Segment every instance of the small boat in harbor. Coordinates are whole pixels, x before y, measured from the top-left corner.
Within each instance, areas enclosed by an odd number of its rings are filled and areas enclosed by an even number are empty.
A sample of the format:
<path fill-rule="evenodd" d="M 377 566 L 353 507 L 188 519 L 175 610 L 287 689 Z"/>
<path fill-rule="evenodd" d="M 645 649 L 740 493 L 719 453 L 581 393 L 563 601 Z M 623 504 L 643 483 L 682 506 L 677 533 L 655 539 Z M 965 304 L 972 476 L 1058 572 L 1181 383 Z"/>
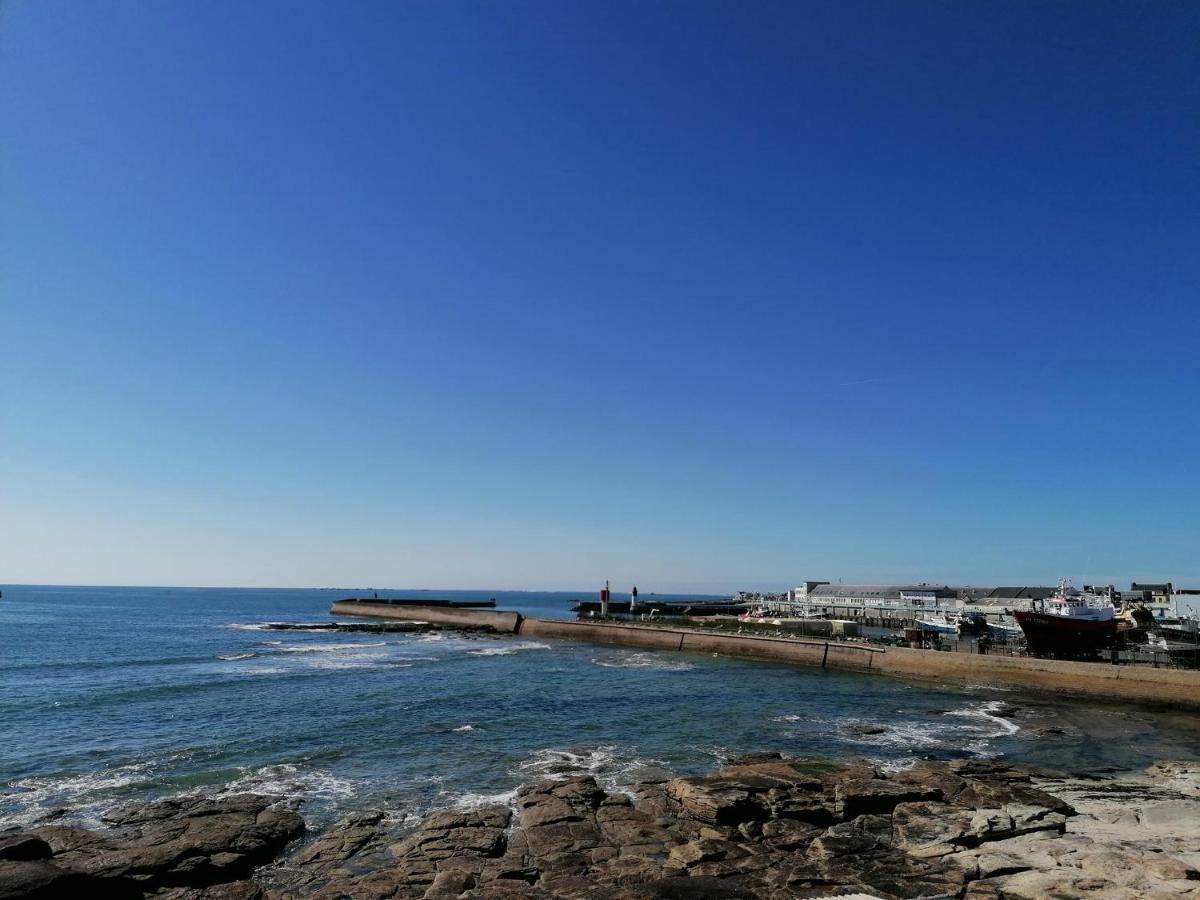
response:
<path fill-rule="evenodd" d="M 1004 642 L 1016 640 L 1022 638 L 1024 634 L 1020 626 L 1014 624 L 994 623 L 988 622 L 988 629 L 991 637 L 995 640 Z"/>
<path fill-rule="evenodd" d="M 973 613 L 963 612 L 958 617 L 957 621 L 959 634 L 981 636 L 989 633 L 989 624 L 986 615 L 977 612 Z"/>
<path fill-rule="evenodd" d="M 935 633 L 941 635 L 949 635 L 958 636 L 960 631 L 958 622 L 925 620 L 916 619 L 915 624 L 922 632 L 929 633 Z"/>
<path fill-rule="evenodd" d="M 1072 587 L 1068 580 L 1062 580 L 1056 594 L 1039 602 L 1038 608 L 1014 611 L 1014 617 L 1025 636 L 1029 652 L 1034 655 L 1051 656 L 1061 658 L 1084 658 L 1093 656 L 1116 645 L 1118 632 L 1115 608 L 1110 597 L 1088 590 L 1080 591 Z"/>

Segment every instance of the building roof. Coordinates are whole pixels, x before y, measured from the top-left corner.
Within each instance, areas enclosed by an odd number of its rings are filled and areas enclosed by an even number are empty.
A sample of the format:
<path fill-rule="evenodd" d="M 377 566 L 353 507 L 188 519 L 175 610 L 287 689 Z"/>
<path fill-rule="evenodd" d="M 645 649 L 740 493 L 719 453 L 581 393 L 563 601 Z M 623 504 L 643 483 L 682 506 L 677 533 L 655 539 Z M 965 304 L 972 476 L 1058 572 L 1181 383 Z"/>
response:
<path fill-rule="evenodd" d="M 861 584 L 822 584 L 810 590 L 809 596 L 898 598 L 901 593 L 932 593 L 942 596 L 957 596 L 957 589 L 944 585 L 924 584 L 910 585 Z"/>
<path fill-rule="evenodd" d="M 987 595 L 987 599 L 997 600 L 1008 599 L 1045 599 L 1054 595 L 1057 591 L 1057 587 L 1035 586 L 1005 586 L 993 588 Z"/>

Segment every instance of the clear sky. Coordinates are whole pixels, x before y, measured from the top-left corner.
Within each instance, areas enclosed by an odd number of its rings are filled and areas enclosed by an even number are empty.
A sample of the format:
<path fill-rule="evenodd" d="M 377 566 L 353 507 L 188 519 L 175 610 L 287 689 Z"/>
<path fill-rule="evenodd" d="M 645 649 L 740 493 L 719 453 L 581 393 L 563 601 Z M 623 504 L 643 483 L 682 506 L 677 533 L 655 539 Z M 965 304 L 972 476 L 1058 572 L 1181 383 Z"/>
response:
<path fill-rule="evenodd" d="M 1034 583 L 1162 578 L 1200 584 L 1200 3 L 997 3 L 241 2 L 167 3 L 10 0 L 0 10 L 0 582 L 572 588 L 636 584 L 645 592 L 790 585 L 803 578 Z"/>

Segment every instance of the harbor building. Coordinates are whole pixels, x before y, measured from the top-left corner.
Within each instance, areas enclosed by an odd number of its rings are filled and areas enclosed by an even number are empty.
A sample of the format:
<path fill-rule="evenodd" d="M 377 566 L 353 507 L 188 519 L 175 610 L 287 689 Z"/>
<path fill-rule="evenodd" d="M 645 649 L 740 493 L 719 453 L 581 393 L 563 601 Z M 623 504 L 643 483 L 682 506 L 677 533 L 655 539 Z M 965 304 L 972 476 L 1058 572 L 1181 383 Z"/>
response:
<path fill-rule="evenodd" d="M 953 586 L 945 584 L 845 584 L 822 581 L 805 581 L 786 593 L 739 593 L 737 600 L 762 606 L 775 615 L 838 618 L 856 620 L 907 621 L 926 618 L 941 618 L 975 613 L 999 619 L 1018 609 L 1029 609 L 1037 602 L 1053 595 L 1056 589 L 1048 586 Z"/>
<path fill-rule="evenodd" d="M 930 583 L 908 584 L 845 584 L 814 580 L 802 582 L 788 592 L 738 592 L 734 602 L 763 608 L 772 615 L 792 617 L 814 617 L 855 620 L 906 621 L 976 615 L 982 615 L 993 621 L 1007 620 L 1014 612 L 1036 609 L 1057 593 L 1057 586 L 957 586 Z M 1135 583 L 1129 591 L 1118 591 L 1112 586 L 1085 586 L 1085 590 L 1106 595 L 1115 602 L 1141 605 L 1150 610 L 1158 620 L 1172 615 L 1173 604 L 1183 592 L 1175 590 L 1171 583 Z"/>

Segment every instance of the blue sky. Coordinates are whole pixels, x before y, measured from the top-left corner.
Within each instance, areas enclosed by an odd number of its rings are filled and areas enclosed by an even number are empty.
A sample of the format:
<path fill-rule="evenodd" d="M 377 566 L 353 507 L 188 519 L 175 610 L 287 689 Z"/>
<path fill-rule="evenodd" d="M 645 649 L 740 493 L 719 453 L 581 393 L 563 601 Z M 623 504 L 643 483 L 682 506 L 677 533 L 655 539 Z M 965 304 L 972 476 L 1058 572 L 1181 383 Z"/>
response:
<path fill-rule="evenodd" d="M 714 590 L 822 579 L 1029 582 L 1163 578 L 1200 585 L 1200 55 L 1200 6 L 1178 3 L 257 3 L 16 2 L 0 6 L 0 427 L 0 582 L 582 588 L 610 579 L 652 590 Z"/>

